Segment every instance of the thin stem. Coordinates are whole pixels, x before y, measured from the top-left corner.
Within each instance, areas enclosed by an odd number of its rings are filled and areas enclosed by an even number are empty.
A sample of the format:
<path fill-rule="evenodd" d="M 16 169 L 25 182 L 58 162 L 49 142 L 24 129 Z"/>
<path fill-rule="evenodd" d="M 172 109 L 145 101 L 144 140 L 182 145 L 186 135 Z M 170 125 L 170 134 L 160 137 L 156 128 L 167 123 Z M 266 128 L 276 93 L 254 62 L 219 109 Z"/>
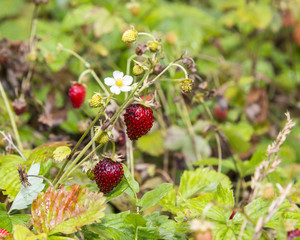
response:
<path fill-rule="evenodd" d="M 218 172 L 221 172 L 222 168 L 222 151 L 220 141 L 220 137 L 218 133 L 219 132 L 215 132 L 215 137 L 217 145 L 218 153 Z M 210 119 L 210 120 L 214 122 L 215 121 L 212 114 L 210 110 L 207 106 L 205 102 L 203 101 L 202 103 L 204 107 L 206 112 L 208 115 Z"/>
<path fill-rule="evenodd" d="M 131 56 L 130 56 L 127 61 L 126 74 L 126 75 L 130 75 L 130 68 L 132 59 L 133 59 L 138 55 L 135 54 Z"/>
<path fill-rule="evenodd" d="M 148 33 L 143 32 L 139 32 L 138 35 L 141 36 L 147 36 L 151 38 L 155 41 L 156 41 L 155 37 L 152 35 Z"/>
<path fill-rule="evenodd" d="M 112 151 L 111 158 L 113 158 L 115 154 L 115 142 L 111 141 L 112 145 Z"/>
<path fill-rule="evenodd" d="M 216 144 L 217 142 L 218 156 L 218 172 L 221 172 L 222 166 L 222 151 L 221 147 L 219 134 L 216 132 L 215 134 Z"/>
<path fill-rule="evenodd" d="M 107 90 L 102 82 L 95 72 L 96 71 L 92 70 L 91 73 L 94 78 L 105 93 L 108 97 L 109 93 L 108 90 Z"/>
<path fill-rule="evenodd" d="M 100 110 L 97 116 L 96 117 L 85 132 L 83 134 L 72 150 L 69 156 L 65 161 L 63 165 L 60 169 L 59 172 L 55 178 L 53 182 L 55 185 L 58 181 L 58 180 L 61 176 L 64 169 L 69 161 L 70 161 L 74 154 L 76 150 L 79 146 L 82 141 L 83 141 L 85 137 L 89 132 L 94 125 L 96 123 L 103 113 L 103 112 L 108 104 L 110 100 L 113 95 L 112 93 L 107 99 L 105 104 Z"/>
<path fill-rule="evenodd" d="M 81 83 L 84 76 L 91 72 L 91 69 L 86 69 L 88 70 L 83 71 L 80 75 L 78 79 L 78 83 Z"/>
<path fill-rule="evenodd" d="M 65 178 L 67 179 L 74 171 L 78 168 L 87 160 L 91 157 L 91 155 L 103 146 L 103 144 L 98 145 L 95 149 L 94 149 L 81 161 L 73 168 L 67 173 Z"/>
<path fill-rule="evenodd" d="M 0 134 L 2 134 L 4 138 L 4 140 L 8 141 L 12 146 L 18 153 L 23 159 L 25 161 L 27 161 L 25 157 L 24 156 L 20 151 L 15 145 L 11 139 L 11 138 L 10 134 L 8 137 L 3 131 L 0 131 Z"/>
<path fill-rule="evenodd" d="M 36 31 L 37 18 L 38 6 L 40 5 L 35 4 L 33 12 L 31 24 L 30 37 L 29 42 L 30 46 L 30 50 L 32 50 L 32 46 L 34 39 L 34 38 Z"/>
<path fill-rule="evenodd" d="M 173 66 L 176 66 L 182 69 L 185 74 L 185 78 L 187 79 L 188 78 L 188 74 L 185 68 L 179 64 L 174 63 Z"/>
<path fill-rule="evenodd" d="M 90 68 L 90 64 L 80 56 L 80 55 L 73 51 L 69 49 L 63 47 L 63 45 L 59 43 L 58 45 L 59 49 L 60 49 L 71 54 L 72 55 L 82 62 L 85 66 L 85 67 Z"/>
<path fill-rule="evenodd" d="M 14 116 L 10 106 L 9 101 L 7 97 L 2 84 L 0 80 L 0 91 L 2 96 L 4 100 L 5 105 L 8 112 L 11 123 L 14 133 L 17 143 L 19 149 L 20 149 L 21 152 L 23 149 L 22 143 L 19 135 L 18 130 L 16 125 Z"/>

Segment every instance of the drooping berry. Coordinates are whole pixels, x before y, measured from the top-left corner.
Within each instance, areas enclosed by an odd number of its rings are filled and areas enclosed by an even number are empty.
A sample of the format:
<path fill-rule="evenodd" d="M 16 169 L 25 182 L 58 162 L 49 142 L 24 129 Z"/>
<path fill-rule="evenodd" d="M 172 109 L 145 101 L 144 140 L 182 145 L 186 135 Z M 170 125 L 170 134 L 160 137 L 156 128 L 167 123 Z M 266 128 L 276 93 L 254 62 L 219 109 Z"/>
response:
<path fill-rule="evenodd" d="M 152 40 L 148 42 L 147 45 L 147 46 L 151 52 L 155 52 L 159 50 L 160 48 L 160 44 L 159 42 L 155 40 Z"/>
<path fill-rule="evenodd" d="M 94 172 L 95 180 L 97 184 L 100 191 L 104 193 L 108 193 L 112 191 L 121 181 L 124 174 L 123 167 L 121 163 L 112 160 L 112 159 L 108 158 L 104 158 L 104 159 L 99 161 L 96 165 L 94 169 Z"/>
<path fill-rule="evenodd" d="M 191 79 L 183 79 L 185 80 L 181 80 L 180 83 L 180 87 L 183 92 L 187 94 L 191 92 L 192 90 L 192 83 L 193 83 Z"/>
<path fill-rule="evenodd" d="M 124 115 L 124 120 L 127 128 L 126 130 L 128 137 L 132 140 L 136 140 L 140 137 L 144 135 L 150 130 L 152 126 L 154 121 L 153 118 L 153 112 L 151 108 L 144 106 L 140 104 L 131 104 L 131 105 L 127 107 L 126 112 Z"/>
<path fill-rule="evenodd" d="M 290 240 L 300 236 L 300 230 L 296 229 L 292 230 L 287 233 L 287 239 Z"/>
<path fill-rule="evenodd" d="M 23 98 L 17 98 L 19 99 L 15 99 L 12 103 L 12 105 L 16 114 L 19 115 L 23 114 L 25 111 L 27 107 L 27 103 L 25 99 Z"/>
<path fill-rule="evenodd" d="M 96 140 L 97 143 L 105 145 L 103 144 L 106 144 L 108 141 L 109 143 L 110 138 L 109 134 L 105 131 L 100 134 L 100 135 Z M 97 135 L 97 132 L 101 129 L 97 129 L 96 132 Z"/>
<path fill-rule="evenodd" d="M 131 29 L 128 30 L 124 32 L 124 34 L 122 36 L 122 41 L 127 44 L 128 44 L 132 43 L 136 41 L 138 37 L 138 33 L 132 25 Z"/>
<path fill-rule="evenodd" d="M 102 102 L 102 98 L 100 94 L 98 93 L 97 93 L 93 95 L 90 101 L 90 106 L 93 108 L 97 108 L 103 106 Z"/>
<path fill-rule="evenodd" d="M 7 231 L 7 230 L 0 228 L 0 237 L 4 237 L 8 235 L 10 232 Z"/>
<path fill-rule="evenodd" d="M 90 180 L 95 180 L 94 172 L 93 169 L 89 169 L 86 173 L 86 174 Z"/>
<path fill-rule="evenodd" d="M 71 103 L 74 108 L 80 108 L 84 101 L 86 93 L 86 90 L 84 86 L 80 84 L 74 84 L 70 87 L 69 92 L 69 96 Z"/>
<path fill-rule="evenodd" d="M 132 71 L 134 72 L 132 73 L 136 76 L 140 76 L 139 75 L 143 74 L 144 70 L 144 68 L 138 64 L 135 64 Z"/>
<path fill-rule="evenodd" d="M 233 219 L 236 213 L 237 212 L 233 211 L 229 218 L 231 221 Z"/>

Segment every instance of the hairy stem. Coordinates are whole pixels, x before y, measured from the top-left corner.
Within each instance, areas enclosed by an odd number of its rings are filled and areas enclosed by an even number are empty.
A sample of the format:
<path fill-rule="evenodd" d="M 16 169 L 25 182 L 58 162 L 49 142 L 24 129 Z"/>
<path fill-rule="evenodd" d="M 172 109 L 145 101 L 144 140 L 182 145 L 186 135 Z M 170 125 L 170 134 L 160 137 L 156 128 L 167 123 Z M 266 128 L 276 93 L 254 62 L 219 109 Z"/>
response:
<path fill-rule="evenodd" d="M 0 91 L 2 96 L 4 100 L 5 106 L 9 115 L 9 116 L 13 130 L 17 143 L 17 145 L 21 152 L 23 149 L 22 143 L 21 141 L 18 130 L 16 124 L 15 120 L 14 115 L 11 109 L 8 98 L 7 97 L 2 84 L 0 80 Z"/>

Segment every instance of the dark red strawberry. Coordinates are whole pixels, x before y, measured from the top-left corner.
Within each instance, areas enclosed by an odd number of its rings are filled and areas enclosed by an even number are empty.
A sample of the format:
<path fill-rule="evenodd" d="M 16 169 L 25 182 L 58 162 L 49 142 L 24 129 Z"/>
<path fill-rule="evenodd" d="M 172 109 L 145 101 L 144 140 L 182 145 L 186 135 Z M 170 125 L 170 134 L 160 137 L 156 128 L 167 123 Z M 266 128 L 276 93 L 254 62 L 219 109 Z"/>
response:
<path fill-rule="evenodd" d="M 124 174 L 122 163 L 111 160 L 113 159 L 107 158 L 103 158 L 105 159 L 99 161 L 96 165 L 94 169 L 94 172 L 95 180 L 98 186 L 100 191 L 104 193 L 108 193 L 112 191 L 121 181 Z"/>
<path fill-rule="evenodd" d="M 296 229 L 295 230 L 289 231 L 287 234 L 287 239 L 290 240 L 300 236 L 300 230 Z"/>
<path fill-rule="evenodd" d="M 7 231 L 7 230 L 0 228 L 0 237 L 4 237 L 8 235 L 10 232 Z"/>
<path fill-rule="evenodd" d="M 27 103 L 24 98 L 17 98 L 19 99 L 15 99 L 12 103 L 12 105 L 16 114 L 19 115 L 23 114 L 25 111 L 27 107 Z"/>
<path fill-rule="evenodd" d="M 80 84 L 74 84 L 70 87 L 69 92 L 69 97 L 73 107 L 76 108 L 80 108 L 84 101 L 86 94 L 86 90 L 84 86 Z"/>
<path fill-rule="evenodd" d="M 127 129 L 126 131 L 128 136 L 131 140 L 136 140 L 140 137 L 144 135 L 150 130 L 152 126 L 154 121 L 153 118 L 153 111 L 148 107 L 144 106 L 140 104 L 131 104 L 128 108 L 127 106 L 126 112 L 124 115 L 124 119 Z"/>

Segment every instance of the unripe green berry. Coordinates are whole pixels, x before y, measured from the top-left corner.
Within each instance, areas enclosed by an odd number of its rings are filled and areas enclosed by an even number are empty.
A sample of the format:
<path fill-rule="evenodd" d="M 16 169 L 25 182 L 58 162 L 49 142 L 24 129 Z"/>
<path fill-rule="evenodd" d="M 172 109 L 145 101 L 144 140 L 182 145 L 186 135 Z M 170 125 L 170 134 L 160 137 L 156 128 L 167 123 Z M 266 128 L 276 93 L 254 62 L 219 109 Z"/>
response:
<path fill-rule="evenodd" d="M 185 93 L 190 93 L 192 90 L 192 80 L 190 79 L 185 79 L 180 81 L 180 86 L 181 90 Z"/>
<path fill-rule="evenodd" d="M 90 107 L 95 108 L 101 107 L 103 105 L 102 102 L 102 98 L 100 94 L 98 93 L 97 93 L 93 95 L 90 101 Z"/>
<path fill-rule="evenodd" d="M 147 45 L 151 52 L 155 52 L 159 50 L 160 46 L 160 43 L 158 41 L 152 40 L 153 41 L 149 41 L 147 44 Z"/>
<path fill-rule="evenodd" d="M 86 173 L 87 177 L 91 180 L 95 180 L 94 172 L 93 169 L 89 169 Z"/>
<path fill-rule="evenodd" d="M 133 68 L 133 74 L 136 76 L 138 76 L 144 73 L 144 68 L 138 64 L 135 64 Z"/>
<path fill-rule="evenodd" d="M 110 138 L 109 134 L 106 132 L 101 133 L 100 135 L 96 140 L 97 143 L 102 144 L 107 144 L 105 143 L 109 142 Z"/>
<path fill-rule="evenodd" d="M 132 28 L 124 32 L 123 37 L 122 35 L 122 40 L 123 42 L 128 44 L 132 43 L 136 41 L 138 37 L 138 33 L 134 28 L 133 26 Z"/>

